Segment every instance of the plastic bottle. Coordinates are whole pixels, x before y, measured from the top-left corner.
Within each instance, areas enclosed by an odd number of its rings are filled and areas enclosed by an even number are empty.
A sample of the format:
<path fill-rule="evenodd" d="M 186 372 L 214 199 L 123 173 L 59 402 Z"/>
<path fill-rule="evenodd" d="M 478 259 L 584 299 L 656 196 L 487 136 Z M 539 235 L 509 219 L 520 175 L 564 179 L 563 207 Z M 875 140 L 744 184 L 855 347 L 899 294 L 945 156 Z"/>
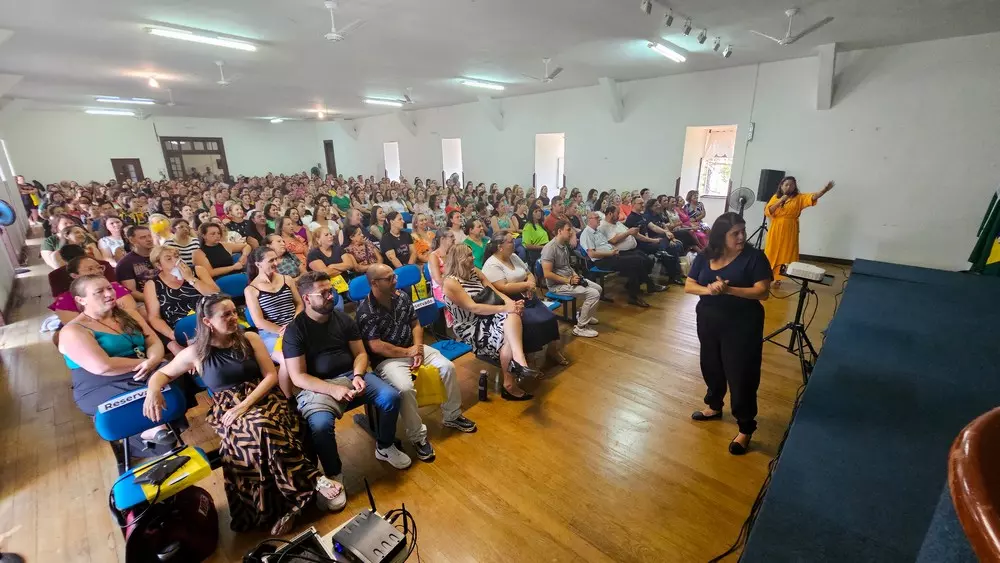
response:
<path fill-rule="evenodd" d="M 478 384 L 478 393 L 480 401 L 487 401 L 488 374 L 486 370 L 481 370 L 480 372 Z"/>

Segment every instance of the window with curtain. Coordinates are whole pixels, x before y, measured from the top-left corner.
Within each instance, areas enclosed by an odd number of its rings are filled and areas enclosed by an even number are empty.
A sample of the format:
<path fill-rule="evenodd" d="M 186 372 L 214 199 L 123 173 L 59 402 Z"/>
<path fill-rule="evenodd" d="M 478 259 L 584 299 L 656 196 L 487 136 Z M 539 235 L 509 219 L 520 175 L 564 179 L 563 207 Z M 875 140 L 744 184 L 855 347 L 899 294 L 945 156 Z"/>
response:
<path fill-rule="evenodd" d="M 736 132 L 734 128 L 729 130 L 710 130 L 706 140 L 706 146 L 699 176 L 698 191 L 700 196 L 719 197 L 726 197 L 731 176 Z"/>

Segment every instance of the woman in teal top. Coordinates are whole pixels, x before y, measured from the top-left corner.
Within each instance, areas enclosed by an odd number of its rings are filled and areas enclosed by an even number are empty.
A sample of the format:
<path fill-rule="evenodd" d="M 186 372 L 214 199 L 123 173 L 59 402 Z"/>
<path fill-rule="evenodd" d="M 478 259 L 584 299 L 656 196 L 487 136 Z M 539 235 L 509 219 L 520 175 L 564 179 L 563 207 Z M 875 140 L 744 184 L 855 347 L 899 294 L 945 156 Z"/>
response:
<path fill-rule="evenodd" d="M 485 226 L 481 219 L 474 219 L 467 222 L 463 230 L 467 236 L 464 243 L 471 248 L 474 260 L 475 267 L 481 269 L 485 260 L 485 252 L 489 239 L 485 237 Z"/>
<path fill-rule="evenodd" d="M 142 317 L 135 311 L 126 311 L 117 306 L 112 284 L 100 274 L 77 277 L 69 289 L 82 313 L 60 329 L 58 346 L 71 372 L 74 400 L 82 411 L 91 416 L 95 415 L 99 406 L 111 398 L 127 391 L 143 388 L 145 380 L 160 366 L 164 356 L 164 349 L 160 340 Z M 170 443 L 174 441 L 171 432 L 164 426 L 143 432 L 142 439 L 159 443 Z"/>

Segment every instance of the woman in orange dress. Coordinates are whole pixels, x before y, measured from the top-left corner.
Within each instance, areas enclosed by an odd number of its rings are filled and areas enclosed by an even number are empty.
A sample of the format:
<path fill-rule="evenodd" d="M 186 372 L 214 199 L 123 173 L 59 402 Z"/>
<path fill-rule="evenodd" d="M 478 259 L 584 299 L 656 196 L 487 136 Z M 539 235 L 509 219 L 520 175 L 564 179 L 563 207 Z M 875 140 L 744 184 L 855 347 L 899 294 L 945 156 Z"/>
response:
<path fill-rule="evenodd" d="M 779 270 L 781 265 L 797 261 L 799 257 L 799 217 L 803 209 L 816 205 L 820 198 L 833 188 L 834 182 L 829 182 L 821 191 L 814 193 L 799 193 L 795 177 L 789 176 L 782 179 L 779 185 L 779 190 L 772 196 L 765 209 L 766 216 L 772 220 L 766 242 L 765 253 L 772 267 L 775 287 L 779 286 L 782 278 Z"/>

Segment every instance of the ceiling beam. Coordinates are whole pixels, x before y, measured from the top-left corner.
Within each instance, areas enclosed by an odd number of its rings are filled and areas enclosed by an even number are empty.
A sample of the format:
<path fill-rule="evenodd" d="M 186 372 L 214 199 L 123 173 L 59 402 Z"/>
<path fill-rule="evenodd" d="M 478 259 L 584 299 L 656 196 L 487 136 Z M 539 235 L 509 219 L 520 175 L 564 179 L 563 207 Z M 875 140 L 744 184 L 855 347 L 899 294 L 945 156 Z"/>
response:
<path fill-rule="evenodd" d="M 400 111 L 395 113 L 396 114 L 400 122 L 409 133 L 414 136 L 417 136 L 417 129 L 416 124 L 411 112 L 404 111 Z"/>
<path fill-rule="evenodd" d="M 343 131 L 350 137 L 354 140 L 358 140 L 359 136 L 359 132 L 356 120 L 337 119 L 336 121 L 340 126 Z"/>
<path fill-rule="evenodd" d="M 599 84 L 604 98 L 608 105 L 612 118 L 615 123 L 619 123 L 623 121 L 624 115 L 624 106 L 623 101 L 618 84 L 615 80 L 608 77 L 603 77 L 599 79 Z"/>
<path fill-rule="evenodd" d="M 836 52 L 836 43 L 831 43 L 818 46 L 817 50 L 819 62 L 817 80 L 817 89 L 816 110 L 827 110 L 831 109 L 833 100 L 834 76 Z"/>
<path fill-rule="evenodd" d="M 502 131 L 504 126 L 504 116 L 500 105 L 500 101 L 487 96 L 479 96 L 478 100 L 480 105 L 487 117 L 497 130 Z"/>

